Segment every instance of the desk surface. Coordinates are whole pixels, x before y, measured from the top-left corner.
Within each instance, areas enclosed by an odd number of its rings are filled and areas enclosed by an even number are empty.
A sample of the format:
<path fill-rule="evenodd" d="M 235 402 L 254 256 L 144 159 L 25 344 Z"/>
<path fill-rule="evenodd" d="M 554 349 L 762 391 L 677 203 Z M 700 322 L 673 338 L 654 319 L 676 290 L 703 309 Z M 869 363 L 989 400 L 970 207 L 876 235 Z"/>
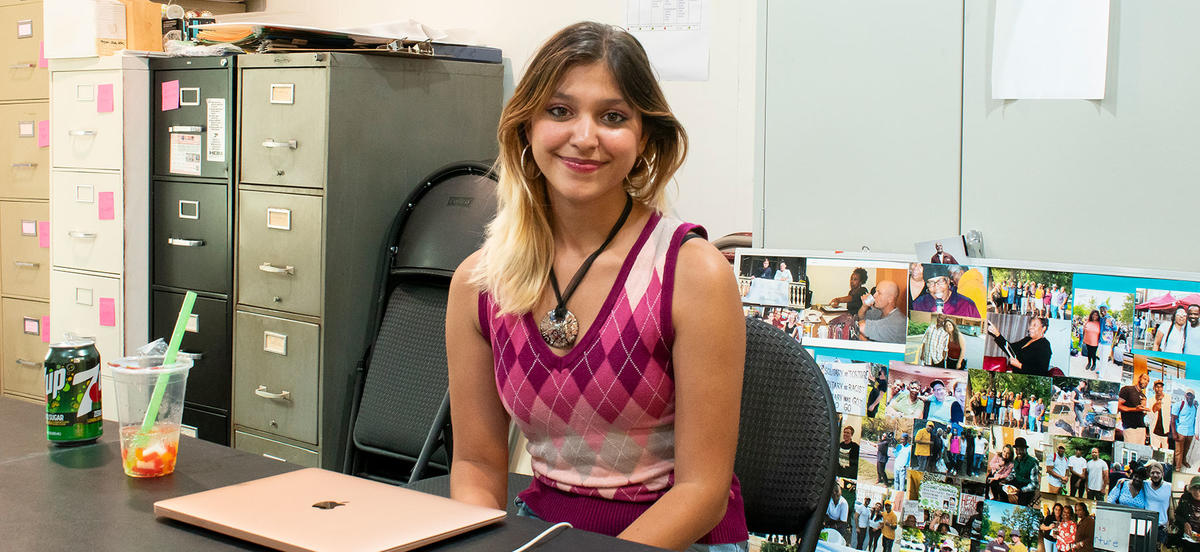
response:
<path fill-rule="evenodd" d="M 162 478 L 138 479 L 123 476 L 116 426 L 109 421 L 99 442 L 90 445 L 61 448 L 49 444 L 44 435 L 44 410 L 37 405 L 0 396 L 0 506 L 0 530 L 6 550 L 40 550 L 53 543 L 77 545 L 89 550 L 188 551 L 267 550 L 258 546 L 178 522 L 154 518 L 152 505 L 155 501 L 295 470 L 299 467 L 208 442 L 183 437 L 176 473 Z M 547 522 L 511 516 L 502 523 L 420 549 L 467 551 L 514 550 L 549 526 Z M 659 550 L 570 528 L 538 546 L 536 550 L 581 552 L 596 551 L 632 552 Z M 447 483 L 433 481 L 417 488 L 439 494 L 449 492 Z"/>

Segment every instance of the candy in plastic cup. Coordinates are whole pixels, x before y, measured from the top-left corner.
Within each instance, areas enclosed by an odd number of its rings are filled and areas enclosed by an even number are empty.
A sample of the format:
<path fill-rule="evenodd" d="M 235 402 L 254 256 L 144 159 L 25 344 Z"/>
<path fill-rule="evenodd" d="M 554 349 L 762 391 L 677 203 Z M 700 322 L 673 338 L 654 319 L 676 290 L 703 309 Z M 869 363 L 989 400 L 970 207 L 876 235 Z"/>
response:
<path fill-rule="evenodd" d="M 191 358 L 179 357 L 174 363 L 164 366 L 162 356 L 124 358 L 108 362 L 105 368 L 113 377 L 116 405 L 120 430 L 120 439 L 123 469 L 130 477 L 157 477 L 174 472 L 178 451 L 180 426 L 182 419 L 187 376 L 193 363 Z M 142 433 L 142 426 L 159 377 L 163 377 L 164 392 L 150 431 Z"/>

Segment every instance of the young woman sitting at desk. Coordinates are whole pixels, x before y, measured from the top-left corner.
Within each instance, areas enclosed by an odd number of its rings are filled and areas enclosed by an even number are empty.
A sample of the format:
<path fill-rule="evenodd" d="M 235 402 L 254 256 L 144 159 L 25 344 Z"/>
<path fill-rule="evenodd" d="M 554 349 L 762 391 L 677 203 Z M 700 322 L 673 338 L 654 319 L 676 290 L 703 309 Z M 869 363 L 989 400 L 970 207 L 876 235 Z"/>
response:
<path fill-rule="evenodd" d="M 537 51 L 500 117 L 498 215 L 488 227 L 484 246 L 460 265 L 451 284 L 446 335 L 455 444 L 450 493 L 456 500 L 504 509 L 508 461 L 507 432 L 510 416 L 528 438 L 534 481 L 520 496 L 520 513 L 659 547 L 716 552 L 746 550 L 747 533 L 738 481 L 733 473 L 745 347 L 744 324 L 736 282 L 725 258 L 705 240 L 686 237 L 703 229 L 663 215 L 666 186 L 686 155 L 686 136 L 655 81 L 644 50 L 631 34 L 610 25 L 580 23 L 561 30 Z"/>

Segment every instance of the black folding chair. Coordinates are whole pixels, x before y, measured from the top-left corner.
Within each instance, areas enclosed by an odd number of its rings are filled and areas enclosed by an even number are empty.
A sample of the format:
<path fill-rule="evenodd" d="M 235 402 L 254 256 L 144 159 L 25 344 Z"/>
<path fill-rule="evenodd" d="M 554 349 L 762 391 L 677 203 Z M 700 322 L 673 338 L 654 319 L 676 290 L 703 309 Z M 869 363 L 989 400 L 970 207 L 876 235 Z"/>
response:
<path fill-rule="evenodd" d="M 821 369 L 799 342 L 762 320 L 746 318 L 746 356 L 735 472 L 740 480 L 748 528 L 753 533 L 773 535 L 797 535 L 800 539 L 800 552 L 811 552 L 816 547 L 825 508 L 833 491 L 838 460 L 839 427 L 833 398 Z"/>
<path fill-rule="evenodd" d="M 428 466 L 438 473 L 448 473 L 450 458 L 449 396 L 444 333 L 448 289 L 455 267 L 482 244 L 484 226 L 496 212 L 495 179 L 486 163 L 466 162 L 449 165 L 434 172 L 411 194 L 394 219 L 385 241 L 376 283 L 370 337 L 358 368 L 343 472 L 396 484 L 422 478 Z"/>

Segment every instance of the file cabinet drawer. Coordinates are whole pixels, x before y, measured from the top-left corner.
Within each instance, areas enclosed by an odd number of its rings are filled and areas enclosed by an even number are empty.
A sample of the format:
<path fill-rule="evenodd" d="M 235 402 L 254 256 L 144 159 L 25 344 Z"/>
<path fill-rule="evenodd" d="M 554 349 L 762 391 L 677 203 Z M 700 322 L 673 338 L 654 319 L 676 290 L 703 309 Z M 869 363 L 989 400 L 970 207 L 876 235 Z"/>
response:
<path fill-rule="evenodd" d="M 240 191 L 238 207 L 238 273 L 239 303 L 315 316 L 321 315 L 322 253 L 322 197 L 262 192 Z"/>
<path fill-rule="evenodd" d="M 48 195 L 49 147 L 38 147 L 39 139 L 49 129 L 39 129 L 39 123 L 49 119 L 49 107 L 47 103 L 28 103 L 0 105 L 0 178 L 0 197 L 15 199 L 46 199 Z"/>
<path fill-rule="evenodd" d="M 49 307 L 47 303 L 6 298 L 2 300 L 2 316 L 3 346 L 0 358 L 2 365 L 0 375 L 6 391 L 37 398 L 44 396 L 43 385 L 44 371 L 42 363 L 49 345 L 42 340 L 49 338 L 48 329 L 44 326 L 49 314 Z"/>
<path fill-rule="evenodd" d="M 153 228 L 154 280 L 156 284 L 221 293 L 229 293 L 232 273 L 229 238 L 228 189 L 225 185 L 170 182 L 159 181 L 154 183 Z"/>
<path fill-rule="evenodd" d="M 52 221 L 51 231 L 52 261 L 55 266 L 98 271 L 119 274 L 123 267 L 123 193 L 122 180 L 120 174 L 90 173 L 55 170 L 53 176 L 54 198 L 50 205 Z"/>
<path fill-rule="evenodd" d="M 229 87 L 229 69 L 160 70 L 155 72 L 152 87 L 154 157 L 153 162 L 154 175 L 175 175 L 225 179 L 229 177 L 233 129 L 227 125 L 236 106 Z M 172 147 L 172 136 L 190 136 L 196 140 L 201 156 L 196 163 L 190 164 L 176 162 L 172 164 L 172 154 L 183 154 L 179 146 Z M 163 83 L 177 82 L 179 108 L 166 111 L 161 110 L 163 102 Z M 214 128 L 209 119 L 210 109 L 220 128 Z M 220 143 L 210 144 L 209 139 L 215 135 Z"/>
<path fill-rule="evenodd" d="M 4 53 L 4 78 L 0 79 L 0 101 L 36 99 L 48 98 L 48 70 L 44 67 L 39 67 L 43 37 L 42 14 L 42 6 L 40 2 L 28 2 L 21 4 L 0 7 L 0 52 Z"/>
<path fill-rule="evenodd" d="M 183 428 L 180 429 L 187 434 L 203 440 L 227 446 L 229 445 L 229 419 L 227 415 L 221 415 L 190 407 L 185 404 L 182 419 Z M 192 375 L 189 373 L 189 386 Z"/>
<path fill-rule="evenodd" d="M 236 315 L 234 344 L 235 348 L 234 403 L 234 423 L 309 443 L 317 444 L 318 401 L 317 385 L 319 357 L 319 327 L 311 324 L 239 311 Z"/>
<path fill-rule="evenodd" d="M 51 270 L 50 275 L 51 295 L 56 298 L 51 303 L 50 314 L 51 324 L 50 342 L 60 341 L 67 332 L 94 339 L 102 361 L 115 360 L 123 355 L 123 299 L 120 280 L 115 278 Z"/>
<path fill-rule="evenodd" d="M 47 203 L 0 202 L 0 285 L 4 294 L 49 299 L 49 247 L 41 247 L 44 236 L 40 235 L 39 224 L 49 220 L 49 207 Z"/>
<path fill-rule="evenodd" d="M 273 440 L 260 437 L 241 431 L 234 431 L 234 447 L 240 450 L 307 467 L 319 467 L 319 457 L 316 452 Z"/>
<path fill-rule="evenodd" d="M 327 97 L 326 68 L 302 68 L 268 69 L 243 69 L 241 89 L 241 181 L 247 183 L 269 184 L 318 188 L 324 185 L 326 163 Z"/>
<path fill-rule="evenodd" d="M 228 412 L 230 408 L 231 382 L 231 348 L 228 301 L 203 297 L 197 297 L 181 344 L 180 355 L 188 354 L 195 363 L 189 373 L 185 395 L 187 403 L 204 406 Z M 155 291 L 153 297 L 151 338 L 170 339 L 184 295 L 179 293 Z"/>
<path fill-rule="evenodd" d="M 121 71 L 61 71 L 53 73 L 52 80 L 54 100 L 51 107 L 52 159 L 54 167 L 104 169 L 121 169 L 123 161 L 122 115 L 123 109 L 123 85 Z"/>

